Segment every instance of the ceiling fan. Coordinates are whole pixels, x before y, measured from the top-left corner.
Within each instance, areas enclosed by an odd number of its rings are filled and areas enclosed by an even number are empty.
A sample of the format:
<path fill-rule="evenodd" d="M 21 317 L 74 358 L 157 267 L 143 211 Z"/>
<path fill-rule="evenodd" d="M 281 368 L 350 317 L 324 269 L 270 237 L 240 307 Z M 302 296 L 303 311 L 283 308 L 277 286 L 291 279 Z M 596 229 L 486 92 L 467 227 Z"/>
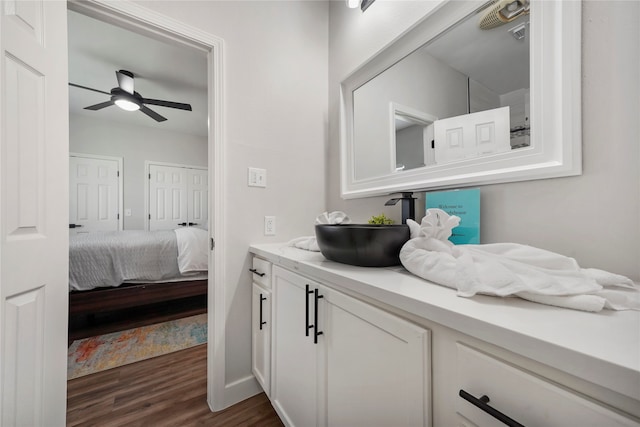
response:
<path fill-rule="evenodd" d="M 147 107 L 146 104 L 178 109 L 192 111 L 191 105 L 183 103 L 144 98 L 139 93 L 134 90 L 134 74 L 125 70 L 116 71 L 118 87 L 111 89 L 110 93 L 96 89 L 72 83 L 68 83 L 71 86 L 93 91 L 111 96 L 111 100 L 86 107 L 84 109 L 96 111 L 110 106 L 114 104 L 127 111 L 134 111 L 139 110 L 148 116 L 159 122 L 166 121 L 166 118 Z"/>

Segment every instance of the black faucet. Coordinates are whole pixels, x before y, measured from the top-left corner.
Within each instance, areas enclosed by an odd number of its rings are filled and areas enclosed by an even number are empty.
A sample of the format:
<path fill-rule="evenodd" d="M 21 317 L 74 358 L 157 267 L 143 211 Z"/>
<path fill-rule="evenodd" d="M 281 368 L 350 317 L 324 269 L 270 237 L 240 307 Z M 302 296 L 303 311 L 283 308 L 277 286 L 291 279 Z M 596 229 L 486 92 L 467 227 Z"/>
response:
<path fill-rule="evenodd" d="M 417 199 L 412 197 L 413 192 L 402 192 L 402 197 L 397 198 L 393 198 L 389 200 L 385 203 L 385 206 L 391 206 L 397 204 L 398 201 L 402 201 L 402 224 L 406 224 L 407 219 L 415 220 L 415 205 L 414 200 Z"/>

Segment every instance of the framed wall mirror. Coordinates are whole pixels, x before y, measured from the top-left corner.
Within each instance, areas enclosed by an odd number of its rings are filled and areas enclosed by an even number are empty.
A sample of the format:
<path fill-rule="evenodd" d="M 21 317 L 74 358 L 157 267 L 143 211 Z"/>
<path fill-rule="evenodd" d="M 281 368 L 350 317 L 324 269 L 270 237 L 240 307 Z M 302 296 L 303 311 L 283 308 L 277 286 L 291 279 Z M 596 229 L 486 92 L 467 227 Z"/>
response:
<path fill-rule="evenodd" d="M 412 190 L 425 190 L 578 175 L 581 169 L 581 1 L 537 0 L 449 1 L 443 3 L 423 20 L 352 73 L 341 83 L 341 194 L 343 198 L 365 197 Z"/>

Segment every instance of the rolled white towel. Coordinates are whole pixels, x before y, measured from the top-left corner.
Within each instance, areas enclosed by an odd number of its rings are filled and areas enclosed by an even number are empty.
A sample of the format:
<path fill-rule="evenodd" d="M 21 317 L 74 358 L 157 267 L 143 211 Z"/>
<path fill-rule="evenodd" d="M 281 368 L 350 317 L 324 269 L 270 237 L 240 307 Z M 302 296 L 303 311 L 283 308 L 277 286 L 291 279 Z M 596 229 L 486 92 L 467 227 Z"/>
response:
<path fill-rule="evenodd" d="M 317 241 L 315 236 L 304 236 L 293 239 L 287 243 L 287 246 L 290 246 L 309 251 L 320 252 L 320 250 L 318 246 Z"/>
<path fill-rule="evenodd" d="M 315 220 L 315 224 L 347 224 L 351 222 L 349 217 L 344 212 L 338 211 L 331 212 L 325 212 L 317 216 Z M 290 246 L 309 251 L 320 252 L 320 249 L 317 243 L 317 240 L 315 236 L 304 236 L 302 237 L 294 238 L 287 243 L 287 246 Z"/>
<path fill-rule="evenodd" d="M 316 217 L 315 224 L 347 224 L 351 222 L 351 221 L 347 214 L 341 211 L 334 211 L 332 212 L 325 212 Z"/>

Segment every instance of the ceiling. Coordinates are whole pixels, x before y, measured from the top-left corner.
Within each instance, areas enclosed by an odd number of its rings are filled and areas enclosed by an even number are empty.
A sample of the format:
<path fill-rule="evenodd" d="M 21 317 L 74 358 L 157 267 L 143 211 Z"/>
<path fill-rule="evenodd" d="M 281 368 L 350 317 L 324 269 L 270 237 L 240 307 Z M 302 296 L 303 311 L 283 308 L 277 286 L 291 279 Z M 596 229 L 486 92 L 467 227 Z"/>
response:
<path fill-rule="evenodd" d="M 126 70 L 134 73 L 135 91 L 147 98 L 191 104 L 193 112 L 151 105 L 147 106 L 168 119 L 163 122 L 157 122 L 140 111 L 125 111 L 114 105 L 97 111 L 84 110 L 85 107 L 109 100 L 109 95 L 69 86 L 69 112 L 111 122 L 124 123 L 204 136 L 208 134 L 207 89 L 207 61 L 206 54 L 193 48 L 165 43 L 72 11 L 68 11 L 69 65 L 69 82 L 107 92 L 117 86 L 116 70 Z"/>
<path fill-rule="evenodd" d="M 424 50 L 444 63 L 470 77 L 498 94 L 504 94 L 519 89 L 529 87 L 529 38 L 528 15 L 524 15 L 507 24 L 488 30 L 479 29 L 479 21 L 482 13 L 470 16 L 424 47 Z M 526 25 L 525 37 L 521 40 L 516 40 L 509 30 L 524 24 Z"/>

